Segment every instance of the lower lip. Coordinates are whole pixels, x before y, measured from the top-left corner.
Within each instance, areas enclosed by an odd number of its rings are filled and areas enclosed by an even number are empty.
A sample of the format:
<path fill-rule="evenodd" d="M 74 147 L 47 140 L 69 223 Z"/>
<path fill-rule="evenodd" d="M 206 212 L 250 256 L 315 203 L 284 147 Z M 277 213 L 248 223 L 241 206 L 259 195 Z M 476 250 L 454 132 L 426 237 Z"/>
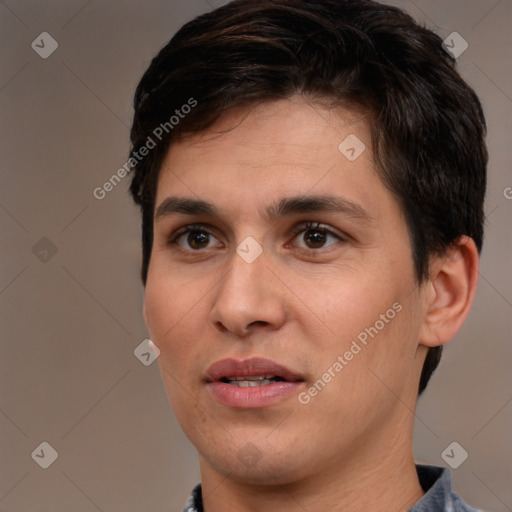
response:
<path fill-rule="evenodd" d="M 280 381 L 262 386 L 244 387 L 235 386 L 222 382 L 208 382 L 208 386 L 217 401 L 226 406 L 237 408 L 259 408 L 271 405 L 283 399 L 299 389 L 301 382 L 292 382 Z"/>

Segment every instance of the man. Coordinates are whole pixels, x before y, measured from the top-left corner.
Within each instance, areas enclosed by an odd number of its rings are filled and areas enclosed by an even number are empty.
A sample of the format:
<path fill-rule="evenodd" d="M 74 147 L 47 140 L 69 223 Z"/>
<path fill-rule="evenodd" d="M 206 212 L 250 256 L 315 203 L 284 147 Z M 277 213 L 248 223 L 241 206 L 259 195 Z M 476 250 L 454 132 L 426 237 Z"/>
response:
<path fill-rule="evenodd" d="M 483 204 L 486 181 L 485 121 L 478 98 L 454 68 L 454 59 L 443 49 L 441 39 L 398 9 L 367 0 L 238 0 L 187 23 L 154 59 L 137 88 L 132 136 L 134 175 L 130 191 L 143 212 L 143 246 L 144 318 L 154 344 L 160 351 L 159 364 L 170 403 L 184 431 L 199 452 L 201 479 L 184 510 L 193 511 L 472 511 L 451 489 L 449 470 L 415 465 L 412 450 L 412 427 L 417 400 L 439 362 L 442 346 L 454 337 L 469 313 L 477 286 L 479 253 L 483 237 Z"/>

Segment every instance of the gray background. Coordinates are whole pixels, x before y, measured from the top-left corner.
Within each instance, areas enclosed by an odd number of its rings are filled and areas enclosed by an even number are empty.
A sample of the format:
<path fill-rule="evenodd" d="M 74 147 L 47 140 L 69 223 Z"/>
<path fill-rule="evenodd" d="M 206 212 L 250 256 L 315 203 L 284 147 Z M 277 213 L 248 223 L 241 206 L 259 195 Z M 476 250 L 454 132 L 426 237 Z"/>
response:
<path fill-rule="evenodd" d="M 192 486 L 199 480 L 195 452 L 181 431 L 167 403 L 156 363 L 145 367 L 132 353 L 147 335 L 141 316 L 143 290 L 139 278 L 139 216 L 127 193 L 128 177 L 100 201 L 92 195 L 127 159 L 133 89 L 151 59 L 185 21 L 224 2 L 211 0 L 91 1 L 84 0 L 50 1 L 8 0 L 0 3 L 0 75 L 1 143 L 0 224 L 3 242 L 0 257 L 1 348 L 0 352 L 0 509 L 7 512 L 144 511 L 180 511 Z M 511 234 L 512 194 L 511 154 L 512 110 L 511 38 L 512 0 L 404 0 L 396 3 L 445 37 L 456 30 L 470 45 L 458 59 L 461 71 L 482 98 L 489 125 L 490 164 L 485 247 L 476 302 L 469 320 L 445 351 L 443 361 L 417 411 L 415 453 L 418 461 L 446 466 L 440 453 L 455 440 L 469 453 L 469 457 L 453 474 L 455 488 L 474 506 L 497 512 L 512 511 L 512 445 L 510 436 L 512 412 L 510 331 L 512 312 Z M 48 469 L 42 469 L 30 455 L 45 440 L 60 454 Z M 58 50 L 43 60 L 30 45 L 45 30 L 58 42 Z"/>

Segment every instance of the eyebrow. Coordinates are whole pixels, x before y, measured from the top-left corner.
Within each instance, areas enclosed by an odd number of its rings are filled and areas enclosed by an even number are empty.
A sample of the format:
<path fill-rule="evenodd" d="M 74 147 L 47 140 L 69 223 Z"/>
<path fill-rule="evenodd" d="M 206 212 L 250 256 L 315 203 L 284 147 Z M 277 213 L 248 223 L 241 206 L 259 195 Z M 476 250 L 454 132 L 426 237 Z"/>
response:
<path fill-rule="evenodd" d="M 367 211 L 359 205 L 343 197 L 330 195 L 303 195 L 283 198 L 266 209 L 266 214 L 269 219 L 273 220 L 295 214 L 318 212 L 331 212 L 343 214 L 350 218 L 370 223 L 374 220 Z M 170 196 L 163 200 L 157 208 L 155 214 L 155 220 L 164 217 L 175 214 L 194 215 L 202 215 L 212 217 L 222 217 L 221 213 L 215 205 L 207 201 L 189 198 Z"/>

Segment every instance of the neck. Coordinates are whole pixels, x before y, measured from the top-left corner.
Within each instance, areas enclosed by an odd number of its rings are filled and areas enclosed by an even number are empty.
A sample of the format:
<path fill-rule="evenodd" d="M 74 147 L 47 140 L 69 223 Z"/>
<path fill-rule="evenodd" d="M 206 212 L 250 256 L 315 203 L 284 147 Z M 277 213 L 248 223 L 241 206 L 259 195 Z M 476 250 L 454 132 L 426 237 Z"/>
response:
<path fill-rule="evenodd" d="M 271 477 L 271 468 L 268 469 L 269 481 L 267 485 L 253 485 L 216 472 L 204 459 L 200 458 L 204 508 L 205 512 L 280 512 L 284 510 L 291 512 L 341 511 L 360 512 L 371 510 L 375 512 L 392 510 L 397 512 L 406 511 L 424 495 L 417 476 L 412 451 L 412 426 L 406 436 L 403 429 L 395 429 L 394 436 L 387 432 L 381 432 L 378 438 L 361 440 L 358 447 L 354 447 L 351 454 L 333 455 L 332 460 L 327 461 L 322 471 L 296 481 L 281 483 Z"/>

